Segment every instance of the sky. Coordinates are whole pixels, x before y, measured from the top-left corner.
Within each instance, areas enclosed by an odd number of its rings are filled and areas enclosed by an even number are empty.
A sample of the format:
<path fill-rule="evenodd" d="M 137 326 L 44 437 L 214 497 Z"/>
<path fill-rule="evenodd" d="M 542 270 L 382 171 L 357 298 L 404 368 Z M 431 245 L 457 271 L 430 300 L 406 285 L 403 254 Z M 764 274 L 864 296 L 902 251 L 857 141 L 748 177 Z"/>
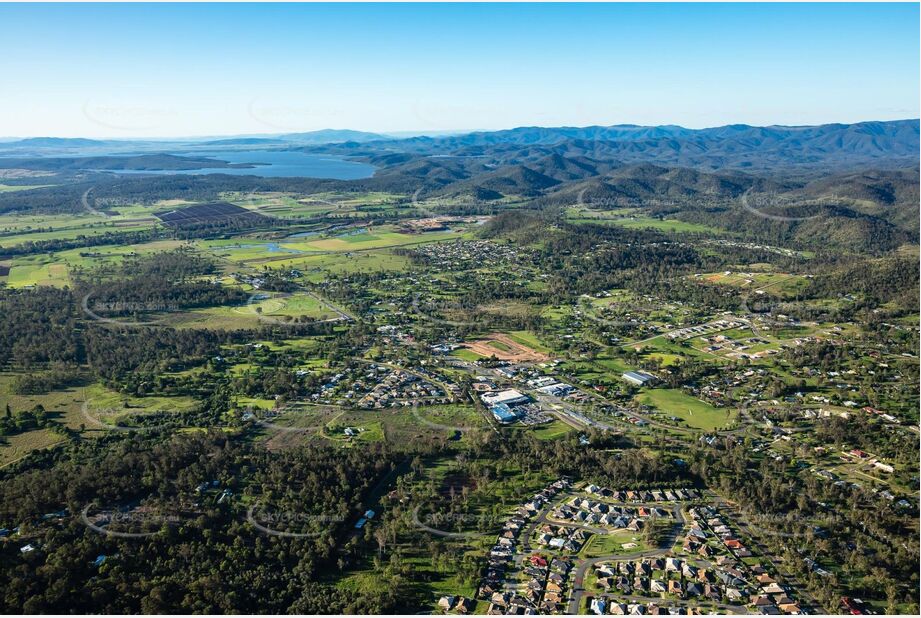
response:
<path fill-rule="evenodd" d="M 191 4 L 0 5 L 0 136 L 159 137 L 271 134 L 338 128 L 383 132 L 487 130 L 536 125 L 676 124 L 697 128 L 737 123 L 798 125 L 919 117 L 919 4 L 866 4 L 513 4 L 495 5 Z"/>

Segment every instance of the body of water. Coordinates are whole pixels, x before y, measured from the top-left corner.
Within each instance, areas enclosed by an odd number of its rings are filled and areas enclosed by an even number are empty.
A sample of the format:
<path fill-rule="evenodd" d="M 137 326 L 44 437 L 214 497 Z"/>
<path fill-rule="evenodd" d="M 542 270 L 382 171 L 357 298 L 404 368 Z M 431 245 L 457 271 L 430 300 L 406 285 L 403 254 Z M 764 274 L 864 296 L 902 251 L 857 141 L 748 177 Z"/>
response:
<path fill-rule="evenodd" d="M 305 252 L 297 249 L 280 245 L 274 242 L 270 242 L 268 243 L 253 243 L 229 245 L 224 246 L 223 248 L 234 249 L 260 249 L 265 248 L 269 253 L 282 252 L 300 254 Z"/>
<path fill-rule="evenodd" d="M 112 170 L 116 173 L 133 175 L 144 174 L 190 174 L 194 175 L 209 174 L 249 175 L 267 177 L 303 177 L 348 180 L 367 178 L 373 175 L 376 168 L 369 164 L 351 161 L 327 155 L 310 154 L 296 151 L 245 150 L 212 150 L 202 151 L 169 152 L 175 156 L 207 157 L 232 163 L 247 163 L 258 164 L 251 168 L 204 168 L 188 170 Z"/>

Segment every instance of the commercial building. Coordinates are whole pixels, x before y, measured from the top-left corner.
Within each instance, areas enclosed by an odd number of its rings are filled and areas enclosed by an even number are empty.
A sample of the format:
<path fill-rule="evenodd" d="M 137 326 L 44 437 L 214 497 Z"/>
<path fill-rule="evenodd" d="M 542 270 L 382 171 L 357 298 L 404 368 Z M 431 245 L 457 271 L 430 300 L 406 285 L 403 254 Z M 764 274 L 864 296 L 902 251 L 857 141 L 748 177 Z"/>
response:
<path fill-rule="evenodd" d="M 655 381 L 656 377 L 647 373 L 639 371 L 628 371 L 622 374 L 622 378 L 629 383 L 639 386 L 645 386 Z"/>
<path fill-rule="evenodd" d="M 529 402 L 529 398 L 525 395 L 514 389 L 502 391 L 495 393 L 489 393 L 481 395 L 481 399 L 487 406 L 493 406 L 500 403 L 509 406 L 516 405 Z"/>
<path fill-rule="evenodd" d="M 501 423 L 505 424 L 514 422 L 518 417 L 518 413 L 510 408 L 507 404 L 499 403 L 491 406 L 490 410 L 496 420 Z"/>

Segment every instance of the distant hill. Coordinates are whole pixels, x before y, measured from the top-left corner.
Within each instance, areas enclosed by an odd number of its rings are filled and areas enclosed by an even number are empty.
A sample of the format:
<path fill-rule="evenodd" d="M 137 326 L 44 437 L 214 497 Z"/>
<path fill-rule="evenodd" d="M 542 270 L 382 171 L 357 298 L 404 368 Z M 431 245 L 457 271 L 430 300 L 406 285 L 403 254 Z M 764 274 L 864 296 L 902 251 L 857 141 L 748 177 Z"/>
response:
<path fill-rule="evenodd" d="M 10 168 L 56 172 L 95 170 L 191 170 L 206 168 L 250 168 L 255 166 L 248 164 L 233 164 L 220 160 L 207 157 L 181 156 L 160 153 L 129 156 L 50 157 L 26 158 L 17 159 L 5 158 L 0 161 L 4 167 Z"/>
<path fill-rule="evenodd" d="M 296 151 L 333 154 L 373 164 L 377 169 L 373 177 L 354 181 L 318 181 L 314 179 L 261 179 L 229 178 L 130 180 L 119 178 L 122 194 L 133 187 L 140 196 L 156 191 L 214 199 L 223 191 L 255 186 L 277 190 L 328 189 L 382 191 L 426 197 L 463 197 L 474 201 L 459 200 L 461 212 L 497 212 L 507 207 L 502 197 L 519 198 L 532 208 L 558 212 L 579 204 L 601 210 L 630 206 L 644 216 L 665 217 L 721 228 L 761 242 L 878 252 L 918 241 L 919 209 L 919 120 L 807 126 L 768 126 L 732 125 L 703 129 L 689 129 L 672 125 L 659 126 L 523 127 L 501 131 L 400 139 L 362 131 L 328 130 L 273 136 L 230 137 L 203 143 L 212 146 L 270 147 L 284 144 Z M 84 157 L 38 156 L 27 158 L 25 149 L 83 144 L 90 153 L 105 141 L 46 138 L 22 140 L 21 152 L 0 143 L 19 156 L 2 158 L 3 167 L 48 171 L 78 177 L 82 170 L 119 170 L 194 169 L 204 167 L 238 166 L 207 159 L 160 154 Z M 0 210 L 22 211 L 45 203 L 51 190 L 37 190 L 28 195 L 0 195 Z M 755 209 L 741 196 L 750 196 Z"/>
<path fill-rule="evenodd" d="M 285 141 L 277 138 L 232 138 L 213 140 L 196 143 L 196 145 L 222 146 L 237 145 L 278 145 L 285 144 Z"/>
<path fill-rule="evenodd" d="M 747 191 L 771 191 L 782 190 L 789 187 L 761 178 L 740 173 L 723 173 L 715 174 L 687 168 L 671 168 L 647 164 L 640 164 L 615 169 L 606 174 L 567 184 L 547 197 L 548 202 L 563 205 L 572 205 L 580 201 L 585 204 L 612 208 L 623 206 L 665 201 L 681 203 L 691 200 L 713 199 L 726 200 L 737 198 Z"/>
<path fill-rule="evenodd" d="M 658 165 L 689 167 L 710 171 L 731 169 L 784 174 L 794 171 L 816 174 L 833 170 L 841 173 L 866 169 L 897 169 L 918 165 L 921 142 L 918 119 L 809 126 L 755 126 L 740 124 L 701 129 L 690 129 L 674 125 L 652 126 L 625 125 L 576 127 L 522 127 L 506 130 L 439 136 L 420 136 L 401 139 L 377 133 L 343 129 L 330 129 L 273 136 L 232 137 L 185 144 L 221 146 L 235 145 L 264 146 L 287 144 L 312 151 L 367 158 L 391 157 L 390 165 L 402 165 L 410 159 L 397 160 L 394 155 L 474 157 L 497 168 L 506 165 L 524 165 L 559 180 L 565 177 L 538 169 L 544 166 L 586 159 L 611 167 L 649 162 Z M 74 138 L 36 137 L 0 144 L 0 150 L 104 147 L 166 150 L 166 142 L 101 140 Z M 570 180 L 582 173 L 571 169 Z"/>
<path fill-rule="evenodd" d="M 452 185 L 443 194 L 465 194 L 473 196 L 514 196 L 537 197 L 545 190 L 560 184 L 559 180 L 522 165 L 515 165 L 504 167 L 478 175 L 470 180 Z"/>
<path fill-rule="evenodd" d="M 41 148 L 59 148 L 64 147 L 71 148 L 103 146 L 109 142 L 104 141 L 82 138 L 33 137 L 14 141 L 0 143 L 0 148 L 14 148 L 18 147 Z"/>
<path fill-rule="evenodd" d="M 917 232 L 919 225 L 919 204 L 921 200 L 919 193 L 919 168 L 898 170 L 870 170 L 852 174 L 832 176 L 812 181 L 799 192 L 806 197 L 841 203 L 858 212 L 880 217 L 907 231 Z"/>
<path fill-rule="evenodd" d="M 310 132 L 283 134 L 280 139 L 290 142 L 295 142 L 303 144 L 317 144 L 351 142 L 355 142 L 359 143 L 377 140 L 385 140 L 390 138 L 383 135 L 374 133 L 351 130 L 324 129 Z"/>
<path fill-rule="evenodd" d="M 480 132 L 442 137 L 417 137 L 399 140 L 385 139 L 358 144 L 330 145 L 328 151 L 349 155 L 371 156 L 376 153 L 395 152 L 481 157 L 495 164 L 520 164 L 555 155 L 571 158 L 580 157 L 623 164 L 649 162 L 662 165 L 693 167 L 706 170 L 731 169 L 785 172 L 796 169 L 828 171 L 870 167 L 890 169 L 917 165 L 920 145 L 918 120 L 895 121 L 809 126 L 767 126 L 731 125 L 705 129 L 688 129 L 675 126 L 647 127 L 620 125 L 610 127 L 554 128 L 526 127 L 494 132 Z"/>

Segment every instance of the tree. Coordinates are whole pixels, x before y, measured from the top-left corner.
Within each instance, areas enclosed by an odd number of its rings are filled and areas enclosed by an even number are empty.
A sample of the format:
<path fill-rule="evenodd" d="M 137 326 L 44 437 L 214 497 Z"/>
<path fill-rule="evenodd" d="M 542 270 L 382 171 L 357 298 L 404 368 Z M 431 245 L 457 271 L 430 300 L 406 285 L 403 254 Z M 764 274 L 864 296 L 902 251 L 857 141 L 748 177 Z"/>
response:
<path fill-rule="evenodd" d="M 377 543 L 379 551 L 379 556 L 381 556 L 384 549 L 385 549 L 387 542 L 387 536 L 386 532 L 383 527 L 379 527 L 374 531 L 373 536 Z"/>

